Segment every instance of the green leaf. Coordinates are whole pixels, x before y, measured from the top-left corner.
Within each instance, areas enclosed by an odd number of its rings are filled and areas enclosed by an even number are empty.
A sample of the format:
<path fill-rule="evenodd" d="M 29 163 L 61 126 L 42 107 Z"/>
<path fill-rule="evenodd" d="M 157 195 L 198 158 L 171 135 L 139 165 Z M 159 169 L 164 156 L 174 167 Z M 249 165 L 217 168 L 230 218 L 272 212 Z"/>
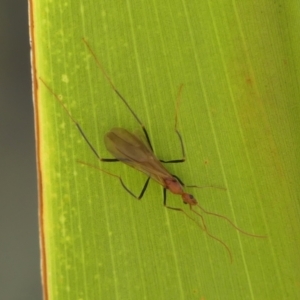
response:
<path fill-rule="evenodd" d="M 300 295 L 299 248 L 299 163 L 300 67 L 298 30 L 300 25 L 300 16 L 296 1 L 147 1 L 50 1 L 40 0 L 32 6 L 32 28 L 34 73 L 37 91 L 36 110 L 37 145 L 40 181 L 40 219 L 45 299 L 287 299 L 298 299 Z M 53 94 L 58 95 L 74 119 L 79 123 L 90 142 L 102 157 L 111 157 L 103 144 L 103 135 L 114 127 L 123 127 L 133 132 L 139 125 L 110 86 L 81 38 L 86 39 L 117 88 L 146 126 L 158 158 L 175 160 L 181 156 L 180 146 L 174 128 L 175 104 L 179 85 L 184 84 L 179 114 L 179 126 L 186 149 L 186 164 L 168 164 L 167 168 L 189 185 L 224 187 L 226 191 L 215 188 L 193 189 L 192 193 L 205 209 L 226 216 L 246 232 L 268 237 L 256 238 L 240 233 L 222 218 L 202 214 L 209 233 L 229 246 L 233 259 L 232 265 L 225 247 L 200 229 L 203 221 L 177 196 L 168 194 L 168 206 L 182 208 L 198 225 L 182 213 L 164 208 L 161 187 L 152 181 L 142 200 L 138 202 L 123 189 L 117 178 L 77 162 L 82 161 L 121 176 L 127 186 L 138 195 L 146 179 L 144 175 L 119 163 L 100 163 Z"/>

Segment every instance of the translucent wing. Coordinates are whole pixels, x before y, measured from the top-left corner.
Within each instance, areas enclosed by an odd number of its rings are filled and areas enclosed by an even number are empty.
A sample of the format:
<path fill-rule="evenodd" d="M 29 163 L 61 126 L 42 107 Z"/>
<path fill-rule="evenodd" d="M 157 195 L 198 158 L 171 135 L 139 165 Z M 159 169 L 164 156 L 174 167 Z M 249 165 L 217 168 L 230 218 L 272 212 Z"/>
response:
<path fill-rule="evenodd" d="M 104 140 L 107 150 L 116 158 L 122 162 L 144 173 L 152 178 L 165 187 L 165 178 L 169 178 L 172 176 L 170 174 L 164 167 L 145 143 L 135 135 L 122 128 L 114 128 L 106 134 Z"/>

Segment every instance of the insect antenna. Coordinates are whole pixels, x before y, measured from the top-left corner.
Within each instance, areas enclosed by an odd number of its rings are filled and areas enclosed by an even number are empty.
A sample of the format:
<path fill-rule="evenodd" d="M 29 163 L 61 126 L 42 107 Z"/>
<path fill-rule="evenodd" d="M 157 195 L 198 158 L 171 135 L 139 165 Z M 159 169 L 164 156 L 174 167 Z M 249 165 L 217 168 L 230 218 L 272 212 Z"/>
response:
<path fill-rule="evenodd" d="M 200 207 L 199 203 L 195 206 L 197 206 L 205 213 L 209 215 L 215 216 L 221 218 L 225 220 L 233 227 L 238 231 L 246 235 L 259 238 L 266 238 L 267 236 L 256 235 L 251 233 L 249 233 L 243 230 L 233 223 L 228 217 L 224 216 L 223 215 L 208 211 L 201 206 Z M 225 190 L 227 189 L 222 187 L 216 186 L 203 186 L 189 185 L 185 185 L 186 187 L 193 188 L 215 188 L 223 190 Z"/>
<path fill-rule="evenodd" d="M 194 210 L 192 205 L 190 205 L 190 210 L 195 214 L 200 217 L 204 228 L 204 230 L 209 237 L 210 237 L 221 244 L 226 250 L 229 256 L 231 264 L 232 262 L 233 264 L 233 259 L 232 254 L 227 244 L 220 239 L 211 234 L 208 230 L 203 217 L 201 214 Z M 194 221 L 198 226 L 202 228 L 196 221 L 185 213 L 188 217 Z"/>
<path fill-rule="evenodd" d="M 184 209 L 176 207 L 168 206 L 165 201 L 164 204 L 164 206 L 169 209 L 172 210 L 177 211 L 182 213 L 191 220 L 199 227 L 210 237 L 221 244 L 226 250 L 229 256 L 231 264 L 233 261 L 233 260 L 231 252 L 229 248 L 226 243 L 216 237 L 209 232 L 206 225 L 205 221 L 202 215 L 196 211 L 194 210 L 192 205 L 188 205 L 190 206 L 190 210 L 199 217 L 200 217 L 202 225 L 202 226 L 185 211 Z M 166 189 L 164 189 L 164 199 L 167 199 L 165 198 L 166 194 Z"/>
<path fill-rule="evenodd" d="M 243 234 L 254 237 L 259 238 L 266 238 L 266 236 L 257 235 L 250 233 L 247 232 L 243 230 L 233 223 L 228 217 L 224 216 L 223 215 L 208 211 L 201 206 L 200 207 L 199 202 L 196 206 L 202 211 L 206 214 L 209 215 L 215 216 L 217 217 L 225 220 L 233 227 L 238 231 Z M 192 209 L 194 212 L 198 214 L 197 212 Z"/>
<path fill-rule="evenodd" d="M 225 242 L 224 242 L 213 235 L 209 232 L 205 223 L 203 216 L 194 210 L 192 205 L 190 205 L 190 207 L 191 211 L 201 218 L 202 223 L 204 228 L 204 230 L 209 237 L 210 237 L 224 246 L 229 256 L 231 264 L 233 261 L 233 260 L 231 252 L 229 248 Z M 195 220 L 190 217 L 192 220 L 200 226 Z"/>

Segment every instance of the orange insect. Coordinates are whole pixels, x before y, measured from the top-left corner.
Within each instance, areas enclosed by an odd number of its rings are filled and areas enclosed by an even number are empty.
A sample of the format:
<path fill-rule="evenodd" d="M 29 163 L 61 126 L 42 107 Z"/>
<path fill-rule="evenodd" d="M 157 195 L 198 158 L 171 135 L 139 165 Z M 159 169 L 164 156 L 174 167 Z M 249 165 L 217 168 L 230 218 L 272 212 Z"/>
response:
<path fill-rule="evenodd" d="M 107 150 L 112 154 L 114 158 L 102 158 L 90 142 L 80 125 L 74 118 L 61 100 L 50 88 L 43 79 L 40 79 L 46 87 L 61 105 L 75 125 L 90 148 L 99 160 L 103 162 L 122 162 L 137 170 L 142 172 L 148 176 L 143 188 L 138 197 L 125 185 L 121 177 L 84 162 L 78 161 L 80 163 L 100 170 L 119 179 L 124 189 L 136 199 L 141 199 L 146 191 L 150 179 L 153 179 L 163 187 L 163 203 L 166 208 L 182 212 L 199 226 L 211 237 L 223 245 L 227 251 L 232 263 L 232 255 L 228 246 L 222 241 L 211 234 L 208 230 L 206 226 L 202 215 L 193 208 L 197 207 L 205 213 L 211 215 L 216 216 L 225 220 L 231 224 L 237 230 L 244 234 L 255 237 L 263 238 L 266 236 L 260 236 L 248 233 L 240 229 L 230 220 L 226 217 L 206 210 L 200 206 L 196 199 L 190 194 L 184 191 L 185 184 L 175 175 L 170 174 L 162 163 L 180 163 L 185 161 L 185 152 L 181 135 L 177 128 L 177 114 L 180 97 L 183 86 L 181 85 L 178 93 L 175 118 L 175 131 L 180 142 L 182 154 L 182 158 L 168 161 L 158 159 L 153 152 L 153 148 L 146 128 L 121 94 L 114 85 L 112 81 L 104 69 L 93 51 L 85 39 L 83 41 L 94 58 L 99 68 L 114 91 L 127 107 L 142 129 L 146 139 L 146 143 L 137 136 L 122 128 L 113 128 L 105 135 L 104 140 Z M 195 221 L 192 217 L 188 215 L 186 211 L 180 208 L 168 206 L 166 194 L 167 189 L 174 194 L 181 196 L 184 204 L 187 204 L 192 212 L 201 218 L 202 226 Z M 190 187 L 205 188 L 197 186 L 185 186 Z"/>

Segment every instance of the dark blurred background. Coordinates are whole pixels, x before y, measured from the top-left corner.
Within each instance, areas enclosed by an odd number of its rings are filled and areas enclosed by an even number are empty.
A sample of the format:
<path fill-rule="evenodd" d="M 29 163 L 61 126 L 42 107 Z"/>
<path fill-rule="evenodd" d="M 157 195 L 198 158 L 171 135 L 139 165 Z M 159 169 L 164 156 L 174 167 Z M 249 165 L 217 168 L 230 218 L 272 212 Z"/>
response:
<path fill-rule="evenodd" d="M 0 7 L 0 145 L 0 300 L 42 300 L 40 272 L 39 259 L 40 261 L 38 234 L 38 209 L 35 152 L 33 105 L 31 90 L 30 55 L 27 2 L 23 0 L 0 0 Z"/>

